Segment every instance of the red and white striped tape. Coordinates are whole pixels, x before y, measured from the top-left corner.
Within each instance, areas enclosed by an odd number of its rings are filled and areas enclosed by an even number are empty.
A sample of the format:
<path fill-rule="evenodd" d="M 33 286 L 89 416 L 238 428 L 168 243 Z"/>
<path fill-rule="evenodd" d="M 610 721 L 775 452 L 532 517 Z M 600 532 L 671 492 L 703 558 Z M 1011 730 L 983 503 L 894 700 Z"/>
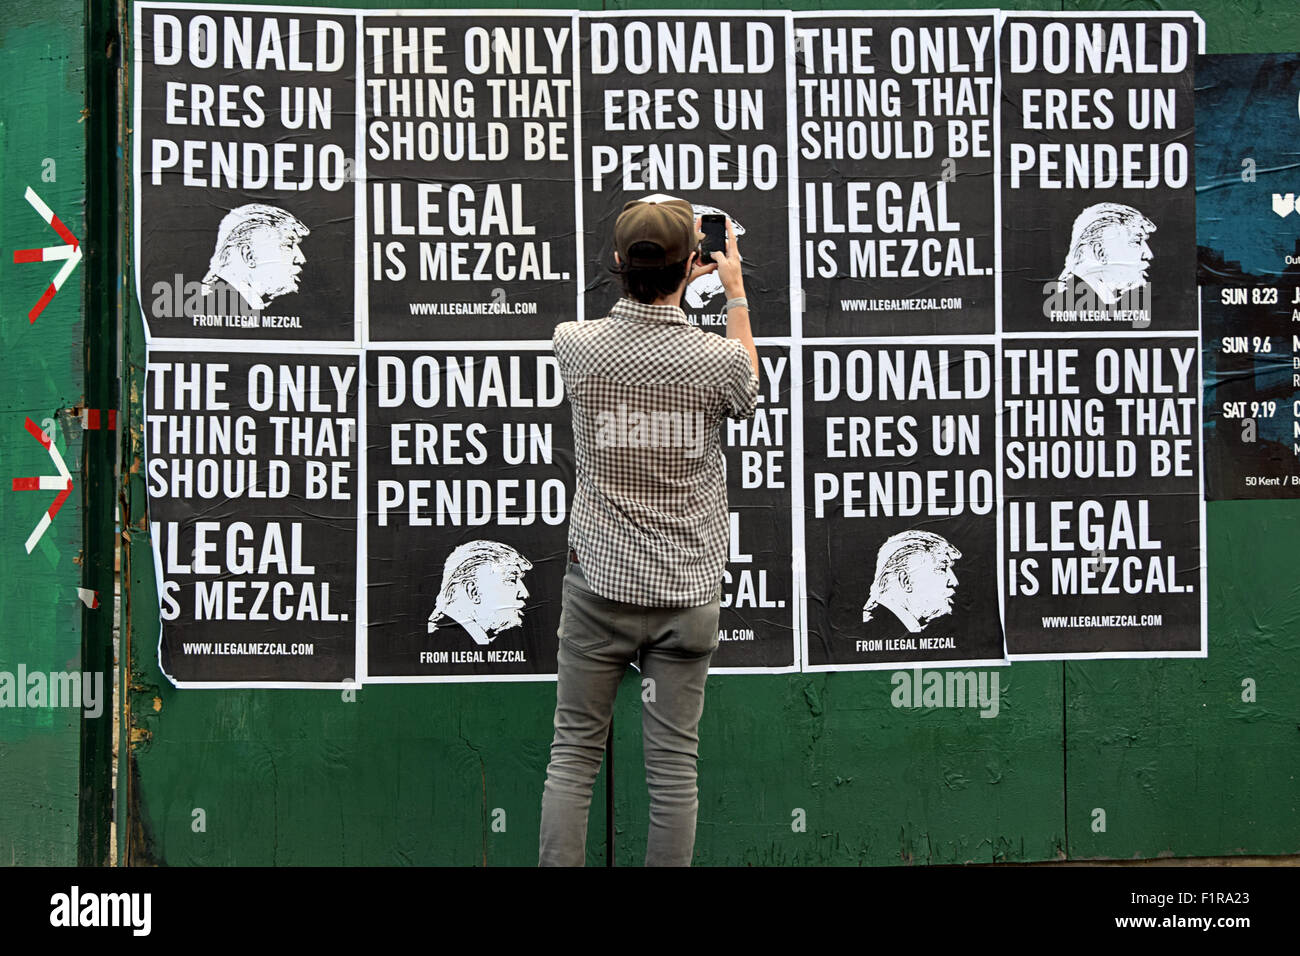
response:
<path fill-rule="evenodd" d="M 83 430 L 98 430 L 102 428 L 109 430 L 115 430 L 117 421 L 117 411 L 113 409 L 104 410 L 88 408 L 83 408 L 78 411 Z"/>
<path fill-rule="evenodd" d="M 31 187 L 27 187 L 25 195 L 27 200 L 46 223 L 52 226 L 66 242 L 75 248 L 79 246 L 79 242 L 73 233 L 68 228 L 39 197 Z"/>
<path fill-rule="evenodd" d="M 34 249 L 14 250 L 14 263 L 25 263 L 64 260 L 72 258 L 78 251 L 78 247 L 71 245 L 61 245 Z"/>
<path fill-rule="evenodd" d="M 25 424 L 26 429 L 48 452 L 58 472 L 57 476 L 13 478 L 13 490 L 58 490 L 59 493 L 38 522 L 25 544 L 26 551 L 29 555 L 34 549 L 73 490 L 71 475 L 62 456 L 55 445 L 32 419 L 27 418 Z"/>
<path fill-rule="evenodd" d="M 58 271 L 36 304 L 29 312 L 29 322 L 33 324 L 65 282 L 82 258 L 78 239 L 40 198 L 31 187 L 27 187 L 25 195 L 27 200 L 45 222 L 51 226 L 65 241 L 67 245 L 40 249 L 19 250 L 14 253 L 15 262 L 30 262 L 64 260 L 64 264 Z"/>

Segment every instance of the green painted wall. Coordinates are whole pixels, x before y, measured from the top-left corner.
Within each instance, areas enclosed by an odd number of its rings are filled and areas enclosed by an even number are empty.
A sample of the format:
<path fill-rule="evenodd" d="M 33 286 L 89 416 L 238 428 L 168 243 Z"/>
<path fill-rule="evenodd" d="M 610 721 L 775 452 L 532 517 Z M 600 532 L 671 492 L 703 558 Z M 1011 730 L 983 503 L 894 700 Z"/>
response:
<path fill-rule="evenodd" d="M 1300 852 L 1300 626 L 1290 533 L 1300 529 L 1300 502 L 1243 502 L 1209 506 L 1210 656 L 1204 661 L 1019 663 L 1001 671 L 1001 715 L 990 721 L 971 711 L 894 709 L 888 673 L 711 677 L 702 733 L 697 864 L 885 864 L 1286 853 Z M 138 307 L 125 329 L 131 430 L 123 436 L 129 543 L 124 552 L 124 633 L 129 641 L 131 761 L 119 810 L 127 861 L 139 864 L 533 864 L 554 703 L 553 684 L 368 686 L 349 704 L 338 691 L 175 691 L 156 669 L 157 607 L 145 520 L 139 420 L 144 348 Z M 1197 9 L 1206 20 L 1210 53 L 1300 49 L 1300 7 L 1291 0 L 1233 0 L 1162 4 L 1067 1 L 1063 9 Z M 617 705 L 615 763 L 616 862 L 637 865 L 644 852 L 647 803 L 641 767 L 639 684 L 627 681 Z M 603 774 L 593 800 L 589 863 L 605 860 Z M 826 4 L 851 9 L 980 7 L 981 3 L 891 2 Z M 1249 676 L 1259 684 L 1258 704 L 1241 703 L 1241 681 Z M 496 808 L 506 811 L 506 832 L 494 832 L 489 823 Z M 791 832 L 792 811 L 806 811 L 807 832 Z M 1093 808 L 1106 810 L 1107 830 L 1092 832 Z M 194 809 L 206 813 L 206 833 L 192 832 Z M 438 4 L 383 1 L 373 6 L 429 7 Z M 1045 9 L 1052 4 L 1024 2 L 1004 8 Z M 753 2 L 712 5 L 753 9 Z"/>
<path fill-rule="evenodd" d="M 85 236 L 84 26 L 81 0 L 47 0 L 41 4 L 0 4 L 0 205 L 0 352 L 4 360 L 0 383 L 0 643 L 0 670 L 14 675 L 21 664 L 30 672 L 81 670 L 82 610 L 76 589 L 83 584 L 83 428 L 69 410 L 83 402 L 84 382 L 82 268 L 78 268 L 33 325 L 27 317 L 62 263 L 13 263 L 13 250 L 63 244 L 23 197 L 30 185 L 79 238 Z M 72 709 L 21 709 L 0 707 L 0 864 L 71 864 L 77 862 L 81 711 Z M 50 432 L 74 477 L 74 492 L 30 556 L 23 545 L 56 492 L 11 490 L 11 478 L 54 474 L 50 456 L 23 427 L 28 417 Z M 110 576 L 107 611 L 112 613 Z"/>

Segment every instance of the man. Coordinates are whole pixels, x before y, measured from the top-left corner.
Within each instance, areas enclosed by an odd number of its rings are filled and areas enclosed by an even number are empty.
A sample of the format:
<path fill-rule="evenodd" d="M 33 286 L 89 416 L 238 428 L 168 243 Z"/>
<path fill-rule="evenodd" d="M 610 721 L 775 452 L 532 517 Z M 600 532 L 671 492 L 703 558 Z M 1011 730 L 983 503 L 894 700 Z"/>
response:
<path fill-rule="evenodd" d="M 878 551 L 875 576 L 863 613 L 863 623 L 875 622 L 877 629 L 897 630 L 900 626 L 910 633 L 918 633 L 935 618 L 952 612 L 952 600 L 958 581 L 951 567 L 962 554 L 942 537 L 931 532 L 908 530 L 894 535 L 887 539 Z M 881 607 L 892 614 L 892 619 L 880 612 Z"/>
<path fill-rule="evenodd" d="M 303 223 L 282 208 L 253 202 L 230 210 L 220 223 L 215 247 L 208 270 L 202 281 L 204 295 L 211 294 L 216 280 L 222 280 L 242 297 L 250 308 L 259 310 L 277 296 L 297 291 L 299 278 L 305 258 L 300 248 L 301 240 L 310 233 Z"/>
<path fill-rule="evenodd" d="M 750 330 L 738 248 L 729 222 L 727 252 L 712 252 L 712 262 L 700 263 L 698 223 L 688 202 L 659 194 L 626 204 L 614 227 L 614 263 L 625 293 L 603 321 L 560 323 L 552 340 L 573 413 L 576 478 L 560 624 L 555 729 L 542 804 L 539 864 L 583 865 L 592 787 L 601 762 L 617 688 L 627 665 L 639 657 L 643 686 L 643 737 L 650 808 L 646 865 L 690 865 L 699 803 L 697 787 L 698 729 L 709 662 L 718 642 L 721 584 L 728 548 L 729 521 L 719 427 L 723 417 L 753 417 L 758 386 L 758 358 Z M 716 271 L 728 298 L 726 339 L 690 325 L 679 304 L 688 282 Z M 641 423 L 637 439 L 612 441 L 599 425 L 616 411 L 619 419 Z M 672 424 L 686 425 L 697 412 L 704 415 L 702 454 Z"/>
<path fill-rule="evenodd" d="M 1115 305 L 1123 294 L 1146 283 L 1148 264 L 1153 257 L 1147 238 L 1157 227 L 1134 207 L 1112 202 L 1104 202 L 1089 206 L 1080 213 L 1073 224 L 1070 247 L 1059 280 L 1069 292 L 1071 277 L 1076 277 L 1086 283 L 1105 305 Z"/>
<path fill-rule="evenodd" d="M 523 582 L 524 572 L 532 568 L 532 564 L 514 549 L 497 541 L 475 540 L 456 547 L 446 559 L 441 585 L 435 608 L 428 620 L 429 633 L 461 632 L 482 647 L 490 644 L 500 632 L 521 625 L 523 607 L 529 593 Z"/>

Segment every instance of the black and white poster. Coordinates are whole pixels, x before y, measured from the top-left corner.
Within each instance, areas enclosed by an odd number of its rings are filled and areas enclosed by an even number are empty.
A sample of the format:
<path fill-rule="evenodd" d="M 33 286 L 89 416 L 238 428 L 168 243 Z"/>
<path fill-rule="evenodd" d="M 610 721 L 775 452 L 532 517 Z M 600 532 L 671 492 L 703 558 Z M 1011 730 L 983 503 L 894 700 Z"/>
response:
<path fill-rule="evenodd" d="M 1196 131 L 1193 83 L 1204 26 L 1195 14 L 703 12 L 407 11 L 141 2 L 134 4 L 133 171 L 135 281 L 148 341 L 145 462 L 162 621 L 161 667 L 179 686 L 306 686 L 355 682 L 553 680 L 574 471 L 572 424 L 550 338 L 561 320 L 601 321 L 622 292 L 613 270 L 613 224 L 627 201 L 667 193 L 733 221 L 761 359 L 756 417 L 720 423 L 730 525 L 715 671 L 743 674 L 1100 657 L 1205 655 L 1204 497 L 1280 497 L 1300 493 L 1300 337 L 1295 191 L 1256 189 L 1248 167 L 1194 165 L 1194 138 L 1220 157 L 1249 140 L 1258 169 L 1286 169 L 1296 96 L 1294 56 L 1207 67 L 1196 100 L 1212 120 Z M 681 304 L 692 324 L 725 335 L 724 292 L 716 273 L 688 284 Z M 1196 182 L 1205 178 L 1212 227 L 1201 236 L 1197 295 Z"/>
<path fill-rule="evenodd" d="M 506 352 L 465 350 L 371 351 L 367 354 L 368 550 L 366 591 L 368 679 L 380 681 L 545 679 L 554 676 L 574 463 L 570 411 L 555 357 L 547 350 L 522 348 Z"/>
<path fill-rule="evenodd" d="M 147 332 L 152 338 L 257 341 L 304 340 L 350 342 L 356 341 L 354 212 L 356 201 L 356 96 L 355 17 L 341 10 L 337 14 L 137 6 L 135 112 L 135 256 L 139 299 Z"/>
<path fill-rule="evenodd" d="M 759 345 L 759 392 L 754 418 L 743 421 L 724 419 L 721 426 L 730 519 L 729 557 L 724 573 L 719 642 L 710 669 L 734 672 L 795 670 L 795 621 L 798 610 L 793 576 L 791 507 L 792 495 L 792 421 L 789 413 L 792 376 L 789 347 Z"/>
<path fill-rule="evenodd" d="M 719 16 L 691 12 L 680 17 L 664 14 L 599 15 L 581 18 L 582 180 L 586 273 L 583 314 L 588 318 L 604 317 L 622 292 L 613 274 L 613 225 L 626 202 L 660 193 L 691 200 L 698 215 L 722 212 L 731 218 L 744 263 L 746 290 L 756 336 L 786 336 L 790 331 L 789 116 L 787 106 L 788 60 L 786 21 L 782 16 Z M 725 296 L 720 279 L 712 273 L 694 280 L 685 290 L 683 308 L 692 322 L 712 331 L 725 332 Z"/>
<path fill-rule="evenodd" d="M 364 19 L 365 147 L 369 340 L 374 341 L 547 340 L 556 323 L 575 318 L 577 287 L 575 38 L 573 17 L 510 13 L 462 15 L 440 13 Z"/>
<path fill-rule="evenodd" d="M 1004 467 L 1005 617 L 1008 654 L 1014 658 L 1204 656 L 1204 527 L 1201 482 L 1199 343 L 1195 337 L 1090 337 L 1067 342 L 1056 339 L 1020 339 L 1004 343 L 1002 389 Z"/>
<path fill-rule="evenodd" d="M 807 595 L 804 670 L 870 669 L 942 662 L 1002 663 L 1004 658 L 997 585 L 997 455 L 995 421 L 995 354 L 991 345 L 925 344 L 809 347 L 804 353 L 804 515 Z"/>
<path fill-rule="evenodd" d="M 1162 332 L 1197 329 L 1195 273 L 1195 197 L 1193 81 L 1202 25 L 1197 16 L 1090 16 L 1073 18 L 1052 14 L 1006 14 L 1001 32 L 1001 274 L 1003 330 L 1030 332 Z"/>
<path fill-rule="evenodd" d="M 1199 197 L 1198 244 L 1203 332 L 1204 424 L 1207 500 L 1300 497 L 1300 292 L 1300 207 L 1292 165 L 1300 123 L 1300 54 L 1204 56 L 1198 64 L 1198 182 L 1207 187 Z"/>
<path fill-rule="evenodd" d="M 795 90 L 799 192 L 799 260 L 804 296 L 803 333 L 807 336 L 862 336 L 993 333 L 995 329 L 994 257 L 996 241 L 994 202 L 996 17 L 991 13 L 927 15 L 877 14 L 838 16 L 795 14 Z"/>
<path fill-rule="evenodd" d="M 144 403 L 148 514 L 161 607 L 160 667 L 177 686 L 292 686 L 317 683 L 347 683 L 356 679 L 358 363 L 354 356 L 153 351 L 148 358 Z"/>

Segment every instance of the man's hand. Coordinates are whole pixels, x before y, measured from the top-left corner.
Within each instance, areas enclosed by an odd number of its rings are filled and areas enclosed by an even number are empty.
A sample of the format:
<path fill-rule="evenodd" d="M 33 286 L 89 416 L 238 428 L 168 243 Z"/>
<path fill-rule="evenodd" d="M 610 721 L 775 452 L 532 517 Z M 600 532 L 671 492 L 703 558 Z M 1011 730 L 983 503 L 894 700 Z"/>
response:
<path fill-rule="evenodd" d="M 714 263 L 705 264 L 698 252 L 692 254 L 692 258 L 691 267 L 688 273 L 686 285 L 689 286 L 699 278 L 717 270 L 717 265 Z M 701 218 L 696 216 L 695 227 L 697 234 L 701 229 Z"/>
<path fill-rule="evenodd" d="M 712 263 L 707 265 L 703 264 L 698 257 L 698 254 L 693 254 L 691 268 L 688 274 L 686 285 L 688 286 L 702 276 L 707 275 L 717 270 L 717 265 Z"/>
<path fill-rule="evenodd" d="M 726 218 L 727 237 L 727 253 L 715 251 L 711 254 L 726 294 L 729 299 L 745 296 L 740 253 L 730 216 Z"/>

